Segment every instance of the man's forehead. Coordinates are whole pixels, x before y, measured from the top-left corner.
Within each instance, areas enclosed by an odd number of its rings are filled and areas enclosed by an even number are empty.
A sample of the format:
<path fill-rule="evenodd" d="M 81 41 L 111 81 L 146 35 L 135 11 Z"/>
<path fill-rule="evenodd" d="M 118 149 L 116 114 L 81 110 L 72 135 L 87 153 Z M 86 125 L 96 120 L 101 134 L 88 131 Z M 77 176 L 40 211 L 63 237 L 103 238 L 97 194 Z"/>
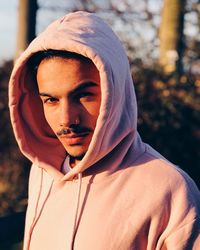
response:
<path fill-rule="evenodd" d="M 93 63 L 88 64 L 77 59 L 69 59 L 54 57 L 55 58 L 44 59 L 40 64 L 37 71 L 37 82 L 40 92 L 44 92 L 47 93 L 50 89 L 58 91 L 61 86 L 68 92 L 80 91 L 83 89 L 91 87 L 100 87 L 100 79 L 99 72 Z"/>

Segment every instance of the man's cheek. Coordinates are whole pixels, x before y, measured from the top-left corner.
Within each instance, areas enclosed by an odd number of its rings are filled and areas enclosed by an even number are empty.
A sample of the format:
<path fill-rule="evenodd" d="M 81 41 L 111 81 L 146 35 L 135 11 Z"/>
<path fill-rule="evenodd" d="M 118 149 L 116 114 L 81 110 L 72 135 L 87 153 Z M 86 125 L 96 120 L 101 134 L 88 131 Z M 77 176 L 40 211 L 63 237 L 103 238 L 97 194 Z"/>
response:
<path fill-rule="evenodd" d="M 54 133 L 56 128 L 54 127 L 56 127 L 55 124 L 56 119 L 53 119 L 46 115 L 45 114 L 45 118 L 47 122 L 53 131 L 54 131 Z"/>

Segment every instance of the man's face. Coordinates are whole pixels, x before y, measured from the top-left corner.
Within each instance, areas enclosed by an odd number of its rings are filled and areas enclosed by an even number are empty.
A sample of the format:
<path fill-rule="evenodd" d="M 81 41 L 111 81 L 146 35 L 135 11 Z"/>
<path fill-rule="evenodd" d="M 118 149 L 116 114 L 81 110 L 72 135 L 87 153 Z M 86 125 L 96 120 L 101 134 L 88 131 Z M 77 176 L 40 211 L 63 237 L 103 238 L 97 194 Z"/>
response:
<path fill-rule="evenodd" d="M 37 75 L 37 80 L 39 92 L 43 105 L 44 112 L 46 120 L 68 153 L 74 160 L 74 164 L 82 158 L 86 152 L 90 143 L 96 124 L 97 119 L 99 114 L 99 110 L 101 101 L 101 94 L 99 73 L 93 63 L 88 63 L 75 59 L 67 59 L 56 57 L 50 59 L 46 59 L 41 62 L 38 68 Z"/>

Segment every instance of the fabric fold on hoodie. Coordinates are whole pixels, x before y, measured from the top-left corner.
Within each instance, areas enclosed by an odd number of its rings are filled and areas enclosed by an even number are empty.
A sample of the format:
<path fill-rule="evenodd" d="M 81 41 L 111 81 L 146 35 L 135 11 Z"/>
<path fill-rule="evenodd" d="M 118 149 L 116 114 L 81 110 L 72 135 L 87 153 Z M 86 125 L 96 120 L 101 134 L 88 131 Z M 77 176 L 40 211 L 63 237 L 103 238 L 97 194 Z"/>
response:
<path fill-rule="evenodd" d="M 86 250 L 114 250 L 118 249 L 151 250 L 158 250 L 171 249 L 176 250 L 193 249 L 197 250 L 200 243 L 200 208 L 199 191 L 191 178 L 180 169 L 172 164 L 152 148 L 143 142 L 137 130 L 137 103 L 128 59 L 125 51 L 118 38 L 105 22 L 95 14 L 80 11 L 68 14 L 52 23 L 40 34 L 32 42 L 16 62 L 9 83 L 9 105 L 12 124 L 15 136 L 21 151 L 33 164 L 30 175 L 29 188 L 29 201 L 26 220 L 24 250 Z M 55 50 L 62 50 L 79 54 L 89 58 L 94 64 L 99 72 L 101 91 L 101 105 L 94 133 L 87 152 L 81 161 L 67 173 L 63 174 L 62 169 L 67 153 L 45 120 L 41 101 L 38 95 L 37 84 L 29 63 L 31 56 L 37 52 L 50 49 Z"/>

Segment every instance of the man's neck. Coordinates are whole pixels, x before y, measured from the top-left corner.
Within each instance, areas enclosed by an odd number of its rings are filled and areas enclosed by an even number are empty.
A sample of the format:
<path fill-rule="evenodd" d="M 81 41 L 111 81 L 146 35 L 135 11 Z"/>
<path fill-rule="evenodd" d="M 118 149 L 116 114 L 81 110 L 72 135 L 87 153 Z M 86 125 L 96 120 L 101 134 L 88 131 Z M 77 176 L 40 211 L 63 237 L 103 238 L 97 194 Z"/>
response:
<path fill-rule="evenodd" d="M 81 161 L 71 156 L 68 158 L 70 159 L 69 162 L 71 168 L 73 168 Z"/>

